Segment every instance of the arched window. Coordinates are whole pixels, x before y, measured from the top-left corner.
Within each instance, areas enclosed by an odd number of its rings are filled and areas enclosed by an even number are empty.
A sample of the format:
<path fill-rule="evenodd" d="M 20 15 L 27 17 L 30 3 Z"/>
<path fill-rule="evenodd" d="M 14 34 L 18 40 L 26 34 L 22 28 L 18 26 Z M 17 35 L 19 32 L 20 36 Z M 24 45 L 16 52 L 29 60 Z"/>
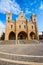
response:
<path fill-rule="evenodd" d="M 33 30 L 33 25 L 32 28 Z"/>
<path fill-rule="evenodd" d="M 10 17 L 7 18 L 10 19 Z"/>
<path fill-rule="evenodd" d="M 19 28 L 21 28 L 21 25 L 19 25 Z"/>
<path fill-rule="evenodd" d="M 11 30 L 13 27 L 13 25 L 11 25 Z"/>
<path fill-rule="evenodd" d="M 9 19 L 8 22 L 10 22 Z"/>
<path fill-rule="evenodd" d="M 26 25 L 24 25 L 24 28 L 26 28 Z"/>

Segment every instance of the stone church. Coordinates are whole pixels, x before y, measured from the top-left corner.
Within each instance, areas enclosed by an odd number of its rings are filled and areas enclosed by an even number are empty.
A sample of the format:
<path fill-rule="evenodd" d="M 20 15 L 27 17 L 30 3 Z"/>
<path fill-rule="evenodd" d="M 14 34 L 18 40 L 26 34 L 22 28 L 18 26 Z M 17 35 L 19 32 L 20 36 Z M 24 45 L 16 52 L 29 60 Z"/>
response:
<path fill-rule="evenodd" d="M 31 15 L 30 20 L 27 20 L 23 13 L 24 12 L 20 12 L 20 13 L 17 19 L 16 20 L 12 20 L 12 13 L 8 13 L 7 11 L 6 16 L 6 27 L 5 36 L 5 40 L 32 40 L 37 39 L 38 41 L 39 37 L 38 34 L 38 30 L 36 18 L 36 15 L 34 14 Z"/>

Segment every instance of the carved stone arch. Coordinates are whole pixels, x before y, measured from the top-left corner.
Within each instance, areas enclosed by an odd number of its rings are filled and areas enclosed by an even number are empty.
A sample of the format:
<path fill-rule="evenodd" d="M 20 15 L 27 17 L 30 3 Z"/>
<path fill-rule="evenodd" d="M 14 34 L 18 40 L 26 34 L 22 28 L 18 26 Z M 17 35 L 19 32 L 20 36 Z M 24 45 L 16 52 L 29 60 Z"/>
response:
<path fill-rule="evenodd" d="M 16 35 L 12 30 L 9 34 L 9 40 L 16 40 Z"/>
<path fill-rule="evenodd" d="M 35 39 L 35 34 L 32 30 L 32 32 L 30 32 L 30 36 L 32 40 Z"/>
<path fill-rule="evenodd" d="M 27 33 L 23 31 L 22 31 L 18 33 L 18 40 L 23 40 L 27 38 Z"/>

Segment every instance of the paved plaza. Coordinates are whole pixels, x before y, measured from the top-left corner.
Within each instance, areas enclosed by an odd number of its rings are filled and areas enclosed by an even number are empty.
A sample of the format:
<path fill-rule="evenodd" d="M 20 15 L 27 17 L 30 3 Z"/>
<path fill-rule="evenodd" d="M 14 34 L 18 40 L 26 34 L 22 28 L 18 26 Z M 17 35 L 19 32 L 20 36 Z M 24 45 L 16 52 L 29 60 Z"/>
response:
<path fill-rule="evenodd" d="M 3 44 L 1 45 L 0 43 L 0 65 L 43 65 L 43 43 L 39 43 L 37 44 Z M 19 43 L 20 43 L 20 42 L 19 41 Z"/>

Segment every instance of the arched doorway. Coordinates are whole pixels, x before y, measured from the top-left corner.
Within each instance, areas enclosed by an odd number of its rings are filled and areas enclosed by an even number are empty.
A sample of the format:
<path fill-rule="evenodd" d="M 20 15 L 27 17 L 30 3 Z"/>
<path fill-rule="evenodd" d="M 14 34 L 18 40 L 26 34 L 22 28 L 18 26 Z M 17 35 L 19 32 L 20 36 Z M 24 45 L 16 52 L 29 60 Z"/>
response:
<path fill-rule="evenodd" d="M 14 32 L 10 32 L 9 36 L 9 40 L 15 40 L 16 38 L 16 36 Z"/>
<path fill-rule="evenodd" d="M 27 38 L 27 33 L 23 31 L 21 31 L 18 35 L 18 40 L 23 40 Z"/>
<path fill-rule="evenodd" d="M 30 34 L 31 39 L 34 40 L 35 38 L 35 34 L 36 33 L 32 32 Z"/>

